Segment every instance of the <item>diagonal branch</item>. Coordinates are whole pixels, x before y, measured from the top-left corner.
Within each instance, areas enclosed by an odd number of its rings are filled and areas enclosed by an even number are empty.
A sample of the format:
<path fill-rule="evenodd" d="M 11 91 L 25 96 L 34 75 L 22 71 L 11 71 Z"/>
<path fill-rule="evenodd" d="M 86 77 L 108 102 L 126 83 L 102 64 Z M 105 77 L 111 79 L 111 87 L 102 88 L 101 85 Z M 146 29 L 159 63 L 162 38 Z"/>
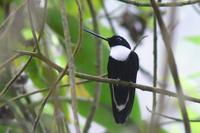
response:
<path fill-rule="evenodd" d="M 27 6 L 28 8 L 28 12 L 29 20 L 31 27 L 32 34 L 33 36 L 34 42 L 36 46 L 36 50 L 39 52 L 40 52 L 39 43 L 39 42 L 36 35 L 35 28 L 33 23 L 33 19 L 31 11 L 32 13 L 33 10 L 31 8 L 32 3 L 30 2 L 33 0 L 28 0 Z"/>
<path fill-rule="evenodd" d="M 184 120 L 185 132 L 189 133 L 191 132 L 189 120 L 187 112 L 185 105 L 184 97 L 181 84 L 179 78 L 178 72 L 175 60 L 171 47 L 170 36 L 165 25 L 163 21 L 159 10 L 157 5 L 156 4 L 154 0 L 151 0 L 152 7 L 156 16 L 161 32 L 163 40 L 165 44 L 166 50 L 167 48 L 168 58 L 170 70 L 172 74 L 178 96 L 178 100 L 180 107 L 182 115 Z"/>
<path fill-rule="evenodd" d="M 19 57 L 21 56 L 18 54 L 16 54 L 14 55 L 8 59 L 3 63 L 0 65 L 0 70 L 5 67 L 13 61 Z"/>
<path fill-rule="evenodd" d="M 100 82 L 96 82 L 96 87 L 94 93 L 94 98 L 92 106 L 88 116 L 86 122 L 84 129 L 83 128 L 83 133 L 87 133 L 89 129 L 94 116 L 99 102 L 100 96 L 100 90 L 101 86 Z M 102 70 L 101 63 L 102 65 L 102 49 L 101 42 L 99 38 L 95 38 L 96 44 L 96 74 L 99 75 L 101 74 Z M 94 30 L 95 33 L 99 34 L 98 24 L 97 19 L 95 8 L 93 4 L 92 0 L 87 0 L 87 1 L 90 11 L 92 17 L 92 21 Z"/>
<path fill-rule="evenodd" d="M 70 33 L 68 27 L 69 27 L 68 25 L 68 21 L 66 11 L 66 6 L 64 0 L 62 0 L 60 1 L 61 13 L 62 19 L 62 23 L 64 30 L 64 39 L 65 41 L 67 54 L 68 64 L 66 67 L 66 71 L 68 67 L 69 75 L 69 81 L 71 89 L 72 105 L 72 109 L 74 118 L 74 122 L 76 131 L 76 133 L 80 133 L 80 128 L 78 118 L 77 105 L 76 98 L 75 81 L 75 71 L 73 55 L 71 47 L 71 42 Z"/>
<path fill-rule="evenodd" d="M 78 0 L 76 0 L 76 3 L 78 7 L 79 17 L 79 28 L 80 26 L 79 30 L 79 34 L 76 48 L 75 49 L 73 52 L 73 56 L 75 59 L 75 57 L 80 49 L 81 47 L 81 45 L 83 37 L 83 15 L 81 6 L 81 2 Z"/>
<path fill-rule="evenodd" d="M 183 120 L 179 118 L 172 117 L 158 112 L 154 112 L 156 115 L 161 117 L 173 120 L 179 122 L 183 122 Z M 188 120 L 191 122 L 200 122 L 200 119 L 191 119 L 193 120 Z M 148 108 L 147 106 L 147 110 L 151 113 L 154 113 Z"/>
<path fill-rule="evenodd" d="M 108 13 L 107 9 L 105 5 L 105 0 L 101 0 L 101 4 L 105 13 L 105 16 L 108 21 L 109 24 L 112 31 L 112 33 L 116 34 L 116 30 L 115 29 L 111 18 L 109 13 Z"/>
<path fill-rule="evenodd" d="M 158 93 L 159 94 L 165 95 L 173 97 L 178 97 L 177 93 L 172 92 L 167 90 L 155 87 L 148 86 L 139 84 L 135 84 L 135 83 L 118 80 L 114 79 L 104 78 L 100 76 L 95 76 L 83 73 L 75 72 L 75 76 L 78 78 L 85 79 L 93 81 L 101 82 L 105 83 L 118 84 L 125 86 L 131 87 L 132 88 L 136 88 L 143 91 L 154 92 Z M 41 54 L 40 54 L 33 52 L 21 51 L 17 51 L 22 55 L 26 55 L 35 57 L 39 59 L 47 64 L 51 67 L 55 69 L 59 72 L 62 72 L 63 68 L 56 64 L 51 61 L 47 58 Z M 197 103 L 200 103 L 200 99 L 192 97 L 185 95 L 184 94 L 184 99 Z M 69 73 L 68 71 L 64 74 L 68 75 Z"/>
<path fill-rule="evenodd" d="M 43 110 L 46 103 L 49 98 L 56 89 L 58 85 L 58 84 L 63 77 L 64 77 L 68 67 L 67 66 L 66 64 L 65 70 L 64 68 L 61 73 L 59 75 L 55 82 L 54 82 L 50 88 L 50 89 L 47 95 L 44 99 L 41 104 L 41 106 L 36 117 L 33 127 L 33 133 L 37 130 L 36 129 L 38 123 Z"/>
<path fill-rule="evenodd" d="M 12 85 L 17 79 L 24 71 L 32 60 L 32 55 L 25 64 L 17 74 L 9 81 L 0 93 L 1 96 L 5 94 Z M 45 20 L 47 5 L 47 0 L 45 0 L 45 4 L 43 17 L 42 26 L 41 30 L 40 30 L 38 39 L 36 38 L 34 38 L 35 42 L 34 49 L 33 47 L 33 52 L 37 51 L 36 50 L 36 48 L 38 44 L 37 44 L 41 38 L 42 37 L 43 29 L 44 31 Z M 7 60 L 9 61 L 4 63 L 6 64 L 13 60 L 14 58 L 15 60 L 18 57 L 20 56 L 18 55 L 16 55 L 16 57 L 15 59 L 15 57 L 15 54 L 12 58 L 11 56 L 11 59 Z M 31 17 L 31 12 L 29 12 L 29 18 L 30 16 L 29 20 L 30 18 L 29 22 L 30 20 L 31 26 L 33 23 Z M 33 26 L 32 25 L 31 28 L 34 35 L 35 31 L 35 30 Z M 23 4 L 27 4 L 26 3 L 25 1 L 19 9 L 25 5 Z M 14 14 L 19 10 L 15 10 L 17 11 L 12 14 Z M 1 68 L 3 66 L 2 64 Z"/>

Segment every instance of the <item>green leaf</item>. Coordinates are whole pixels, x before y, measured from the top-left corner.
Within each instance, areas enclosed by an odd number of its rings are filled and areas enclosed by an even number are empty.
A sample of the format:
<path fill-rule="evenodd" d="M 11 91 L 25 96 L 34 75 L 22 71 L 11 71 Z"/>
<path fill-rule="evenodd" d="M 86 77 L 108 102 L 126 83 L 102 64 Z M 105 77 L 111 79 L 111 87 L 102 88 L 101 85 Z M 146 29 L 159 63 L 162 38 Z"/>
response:
<path fill-rule="evenodd" d="M 45 64 L 41 62 L 42 61 L 36 59 L 32 59 L 32 60 L 26 71 L 31 80 L 33 81 L 34 85 L 40 89 L 42 88 L 46 88 L 50 86 L 54 81 L 55 83 L 55 81 L 57 77 L 56 71 L 51 68 Z"/>
<path fill-rule="evenodd" d="M 193 106 L 187 106 L 188 113 L 189 117 L 189 119 L 199 119 L 199 112 L 195 109 L 198 109 Z M 200 128 L 198 127 L 200 127 L 200 123 L 198 122 L 191 122 L 190 125 L 191 123 L 191 127 L 192 133 L 199 133 L 200 132 Z"/>
<path fill-rule="evenodd" d="M 7 129 L 7 127 L 2 125 L 0 125 L 0 131 L 1 133 L 5 133 Z"/>
<path fill-rule="evenodd" d="M 189 75 L 188 78 L 191 79 L 195 79 L 200 78 L 200 72 L 198 71 L 199 72 L 195 72 Z"/>
<path fill-rule="evenodd" d="M 47 23 L 51 28 L 54 32 L 63 37 L 64 33 L 63 32 L 63 28 L 61 20 L 61 16 L 59 10 L 58 10 L 54 8 L 49 8 L 48 10 L 47 19 Z"/>
<path fill-rule="evenodd" d="M 198 90 L 199 86 L 198 88 L 198 83 L 197 83 L 193 81 L 188 78 L 181 77 L 180 79 L 183 86 L 184 86 L 184 90 L 185 94 L 190 95 L 197 98 L 200 96 L 198 91 L 200 90 Z"/>
<path fill-rule="evenodd" d="M 200 35 L 196 35 L 192 36 L 189 36 L 185 37 L 185 40 L 191 43 L 196 45 L 200 45 Z"/>
<path fill-rule="evenodd" d="M 4 12 L 2 8 L 0 8 L 0 21 L 1 25 L 4 19 Z"/>
<path fill-rule="evenodd" d="M 48 104 L 45 104 L 43 111 L 45 114 L 52 115 L 54 114 L 54 106 L 53 108 L 52 104 L 46 103 Z"/>
<path fill-rule="evenodd" d="M 133 109 L 131 114 L 131 118 L 133 122 L 137 123 L 141 121 L 141 115 L 140 111 L 141 113 L 139 103 L 137 95 L 135 95 L 134 100 Z"/>
<path fill-rule="evenodd" d="M 57 9 L 53 8 L 49 8 L 48 10 L 47 21 L 48 24 L 53 31 L 58 35 L 59 39 L 61 39 L 61 42 L 64 43 L 64 37 L 63 39 L 64 35 L 63 28 L 61 18 L 60 11 Z M 68 15 L 69 30 L 71 35 L 71 39 L 72 43 L 76 43 L 79 29 L 78 19 L 75 17 L 71 15 Z"/>
<path fill-rule="evenodd" d="M 41 64 L 41 69 L 40 67 L 41 71 L 41 72 L 43 79 L 45 82 L 46 83 L 49 85 L 50 85 L 55 82 L 56 78 L 57 80 L 57 75 L 55 70 L 54 70 L 50 67 L 44 64 Z"/>
<path fill-rule="evenodd" d="M 31 29 L 27 28 L 25 28 L 21 31 L 23 36 L 26 40 L 28 40 L 32 39 L 33 36 L 32 33 Z"/>
<path fill-rule="evenodd" d="M 42 64 L 39 60 L 33 59 L 32 60 L 30 64 L 29 64 L 26 70 L 27 73 L 29 77 L 32 81 L 36 87 L 41 88 L 47 88 L 48 86 L 49 85 L 45 82 L 44 77 L 44 76 L 41 72 L 41 68 Z"/>

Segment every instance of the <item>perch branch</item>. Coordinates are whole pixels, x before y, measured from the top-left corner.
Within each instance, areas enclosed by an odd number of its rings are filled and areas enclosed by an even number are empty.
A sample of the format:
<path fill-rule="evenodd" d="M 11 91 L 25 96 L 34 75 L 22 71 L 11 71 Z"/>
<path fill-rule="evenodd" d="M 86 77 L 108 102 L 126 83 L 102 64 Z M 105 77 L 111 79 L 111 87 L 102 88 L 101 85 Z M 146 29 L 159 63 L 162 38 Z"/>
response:
<path fill-rule="evenodd" d="M 75 76 L 78 78 L 85 79 L 93 81 L 101 82 L 105 83 L 118 84 L 125 86 L 126 86 L 139 89 L 139 90 L 151 92 L 155 92 L 159 94 L 165 95 L 173 97 L 177 97 L 177 93 L 172 92 L 167 90 L 155 87 L 148 86 L 139 84 L 134 84 L 136 83 L 129 82 L 113 79 L 108 78 L 104 78 L 100 76 L 95 76 L 83 73 L 75 72 Z M 63 68 L 56 64 L 51 61 L 47 58 L 41 54 L 35 53 L 36 52 L 20 51 L 16 51 L 22 55 L 26 55 L 35 57 L 39 59 L 47 64 L 51 67 L 55 69 L 59 72 L 60 72 L 64 69 Z M 184 98 L 189 101 L 195 102 L 196 103 L 200 103 L 200 99 L 192 97 L 185 95 L 184 94 Z M 69 73 L 67 70 L 66 75 L 70 74 Z"/>

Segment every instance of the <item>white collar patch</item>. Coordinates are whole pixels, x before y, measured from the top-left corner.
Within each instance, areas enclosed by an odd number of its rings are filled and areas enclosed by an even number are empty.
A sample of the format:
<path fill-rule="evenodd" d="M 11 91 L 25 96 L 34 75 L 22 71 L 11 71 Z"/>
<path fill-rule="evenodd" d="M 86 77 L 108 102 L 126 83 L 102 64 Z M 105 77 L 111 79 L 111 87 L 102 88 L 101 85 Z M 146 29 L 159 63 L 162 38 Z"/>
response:
<path fill-rule="evenodd" d="M 123 46 L 119 45 L 111 47 L 110 52 L 110 56 L 116 60 L 121 61 L 125 61 L 128 57 L 131 51 L 131 49 L 129 49 Z"/>

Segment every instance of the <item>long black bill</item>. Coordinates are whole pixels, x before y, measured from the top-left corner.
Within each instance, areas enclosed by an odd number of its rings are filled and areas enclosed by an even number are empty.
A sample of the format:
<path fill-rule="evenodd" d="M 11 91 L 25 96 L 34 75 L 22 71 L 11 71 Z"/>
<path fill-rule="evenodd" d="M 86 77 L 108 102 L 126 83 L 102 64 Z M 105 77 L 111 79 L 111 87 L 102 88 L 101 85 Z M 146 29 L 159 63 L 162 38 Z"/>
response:
<path fill-rule="evenodd" d="M 108 39 L 101 36 L 95 33 L 84 28 L 84 31 L 89 33 L 95 36 L 104 40 L 108 41 Z"/>

